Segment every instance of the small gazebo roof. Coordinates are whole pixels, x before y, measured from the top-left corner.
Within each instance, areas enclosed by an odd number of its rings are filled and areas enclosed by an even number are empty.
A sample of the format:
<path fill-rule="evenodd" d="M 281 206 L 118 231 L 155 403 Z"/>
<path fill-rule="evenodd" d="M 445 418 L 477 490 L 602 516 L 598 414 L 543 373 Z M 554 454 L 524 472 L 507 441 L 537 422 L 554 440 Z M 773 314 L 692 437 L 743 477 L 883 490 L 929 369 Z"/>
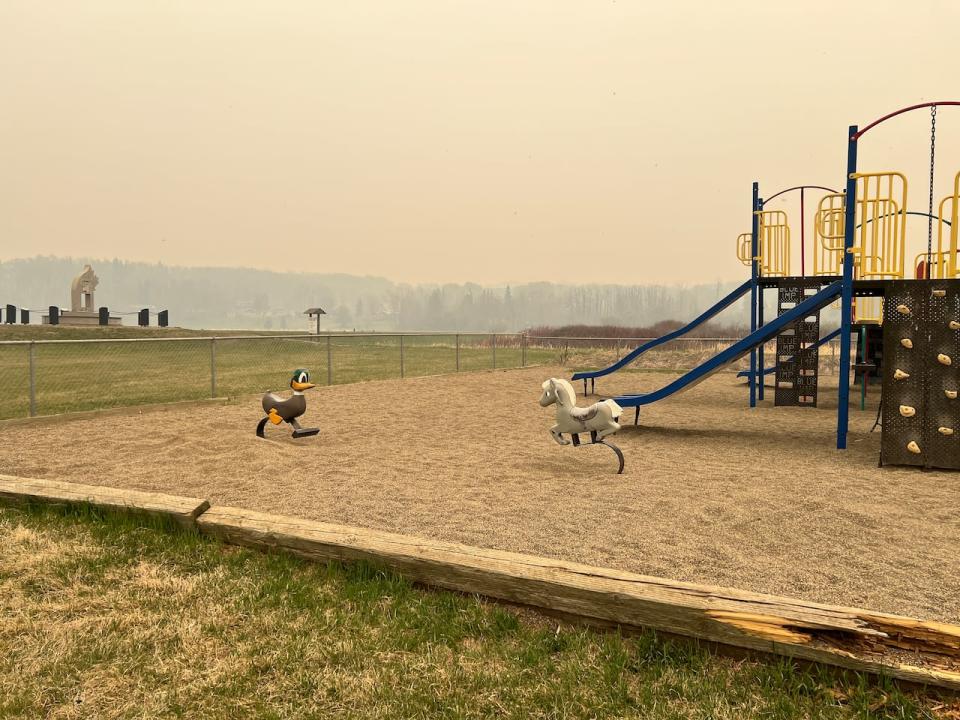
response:
<path fill-rule="evenodd" d="M 323 315 L 327 314 L 322 308 L 318 307 L 309 308 L 303 313 L 310 316 L 319 315 Z"/>

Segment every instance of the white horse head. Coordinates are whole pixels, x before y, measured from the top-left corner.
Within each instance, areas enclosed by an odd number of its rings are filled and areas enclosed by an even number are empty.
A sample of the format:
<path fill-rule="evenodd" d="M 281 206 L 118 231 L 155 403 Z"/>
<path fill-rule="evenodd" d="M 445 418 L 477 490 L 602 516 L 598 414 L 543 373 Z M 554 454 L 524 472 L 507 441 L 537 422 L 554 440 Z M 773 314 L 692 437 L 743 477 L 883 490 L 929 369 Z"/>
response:
<path fill-rule="evenodd" d="M 561 407 L 570 408 L 576 406 L 576 396 L 575 391 L 571 383 L 564 379 L 556 378 L 552 378 L 542 383 L 542 388 L 543 392 L 540 398 L 539 403 L 542 407 L 546 407 L 557 402 Z"/>

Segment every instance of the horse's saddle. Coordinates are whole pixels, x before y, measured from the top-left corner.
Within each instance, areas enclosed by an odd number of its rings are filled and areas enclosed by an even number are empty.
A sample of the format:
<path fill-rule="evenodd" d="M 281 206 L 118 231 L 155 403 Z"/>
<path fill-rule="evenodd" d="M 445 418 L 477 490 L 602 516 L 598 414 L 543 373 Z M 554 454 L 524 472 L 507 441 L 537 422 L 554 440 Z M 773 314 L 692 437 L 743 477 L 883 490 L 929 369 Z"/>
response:
<path fill-rule="evenodd" d="M 596 403 L 587 407 L 573 407 L 570 411 L 570 416 L 574 419 L 584 423 L 593 419 L 598 413 L 602 403 Z"/>

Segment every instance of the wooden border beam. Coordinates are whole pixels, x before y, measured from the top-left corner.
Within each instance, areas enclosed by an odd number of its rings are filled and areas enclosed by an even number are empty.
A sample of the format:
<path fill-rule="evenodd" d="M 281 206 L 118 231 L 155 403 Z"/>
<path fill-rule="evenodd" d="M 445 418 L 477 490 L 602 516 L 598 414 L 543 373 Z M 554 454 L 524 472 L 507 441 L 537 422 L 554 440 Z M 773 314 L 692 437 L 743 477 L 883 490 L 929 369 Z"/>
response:
<path fill-rule="evenodd" d="M 171 519 L 184 527 L 196 527 L 196 518 L 210 507 L 208 500 L 147 492 L 50 480 L 23 478 L 0 474 L 0 500 L 13 504 L 26 504 L 32 502 L 59 505 L 80 505 L 87 504 L 114 511 L 120 511 Z"/>
<path fill-rule="evenodd" d="M 766 653 L 772 653 L 891 677 L 915 683 L 960 690 L 960 626 L 724 588 L 686 583 L 544 558 L 226 507 L 213 507 L 196 520 L 202 533 L 242 546 L 288 551 L 314 560 L 347 562 L 364 561 L 387 567 L 416 582 L 435 587 L 464 592 L 630 628 L 643 627 Z"/>
<path fill-rule="evenodd" d="M 207 500 L 49 480 L 31 479 L 0 475 L 0 502 L 19 504 L 39 502 L 61 505 L 89 504 L 106 509 L 165 517 L 225 542 L 258 549 L 287 551 L 313 560 L 345 562 L 366 561 L 392 570 L 415 582 L 443 589 L 480 595 L 608 627 L 644 628 L 744 649 L 781 655 L 889 677 L 908 682 L 960 691 L 960 626 L 714 586 L 699 585 L 551 559 L 227 507 L 211 507 Z"/>

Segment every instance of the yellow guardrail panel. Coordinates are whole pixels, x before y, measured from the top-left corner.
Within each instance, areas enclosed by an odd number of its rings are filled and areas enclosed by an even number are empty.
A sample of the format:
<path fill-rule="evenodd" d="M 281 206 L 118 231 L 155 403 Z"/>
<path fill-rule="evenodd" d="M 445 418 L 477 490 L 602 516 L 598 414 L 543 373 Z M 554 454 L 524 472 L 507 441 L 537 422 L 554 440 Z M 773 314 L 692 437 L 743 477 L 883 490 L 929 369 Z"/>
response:
<path fill-rule="evenodd" d="M 749 266 L 753 260 L 752 255 L 752 233 L 741 233 L 737 239 L 737 257 L 744 265 Z"/>
<path fill-rule="evenodd" d="M 948 267 L 949 277 L 953 278 L 958 275 L 957 261 L 958 243 L 958 236 L 960 236 L 960 204 L 960 171 L 955 176 L 954 182 L 953 195 L 945 198 L 944 202 L 949 201 L 950 226 L 949 231 L 950 238 L 949 243 L 949 254 Z M 940 212 L 940 234 L 944 231 L 944 203 L 941 203 Z"/>
<path fill-rule="evenodd" d="M 857 225 L 852 249 L 848 251 L 858 256 L 860 278 L 905 278 L 905 249 L 907 194 L 907 178 L 900 172 L 877 172 L 872 173 L 856 173 L 851 176 L 857 183 Z"/>
<path fill-rule="evenodd" d="M 931 253 L 929 270 L 925 277 L 936 279 L 943 279 L 956 277 L 956 251 L 953 244 L 954 227 L 951 218 L 955 216 L 957 209 L 958 197 L 952 194 L 943 198 L 938 206 L 937 225 L 937 242 L 936 251 Z M 914 259 L 915 277 L 920 278 L 920 263 L 927 261 L 927 253 L 921 252 Z"/>
<path fill-rule="evenodd" d="M 843 256 L 845 213 L 845 193 L 831 193 L 821 198 L 815 214 L 813 228 L 813 275 L 840 275 Z"/>
<path fill-rule="evenodd" d="M 883 317 L 883 298 L 877 297 L 860 297 L 854 299 L 853 314 L 856 322 L 867 322 L 881 324 Z"/>
<path fill-rule="evenodd" d="M 758 239 L 759 257 L 761 268 L 761 275 L 768 277 L 775 276 L 783 277 L 790 275 L 790 232 L 786 213 L 781 210 L 762 210 L 757 212 L 758 218 Z"/>

